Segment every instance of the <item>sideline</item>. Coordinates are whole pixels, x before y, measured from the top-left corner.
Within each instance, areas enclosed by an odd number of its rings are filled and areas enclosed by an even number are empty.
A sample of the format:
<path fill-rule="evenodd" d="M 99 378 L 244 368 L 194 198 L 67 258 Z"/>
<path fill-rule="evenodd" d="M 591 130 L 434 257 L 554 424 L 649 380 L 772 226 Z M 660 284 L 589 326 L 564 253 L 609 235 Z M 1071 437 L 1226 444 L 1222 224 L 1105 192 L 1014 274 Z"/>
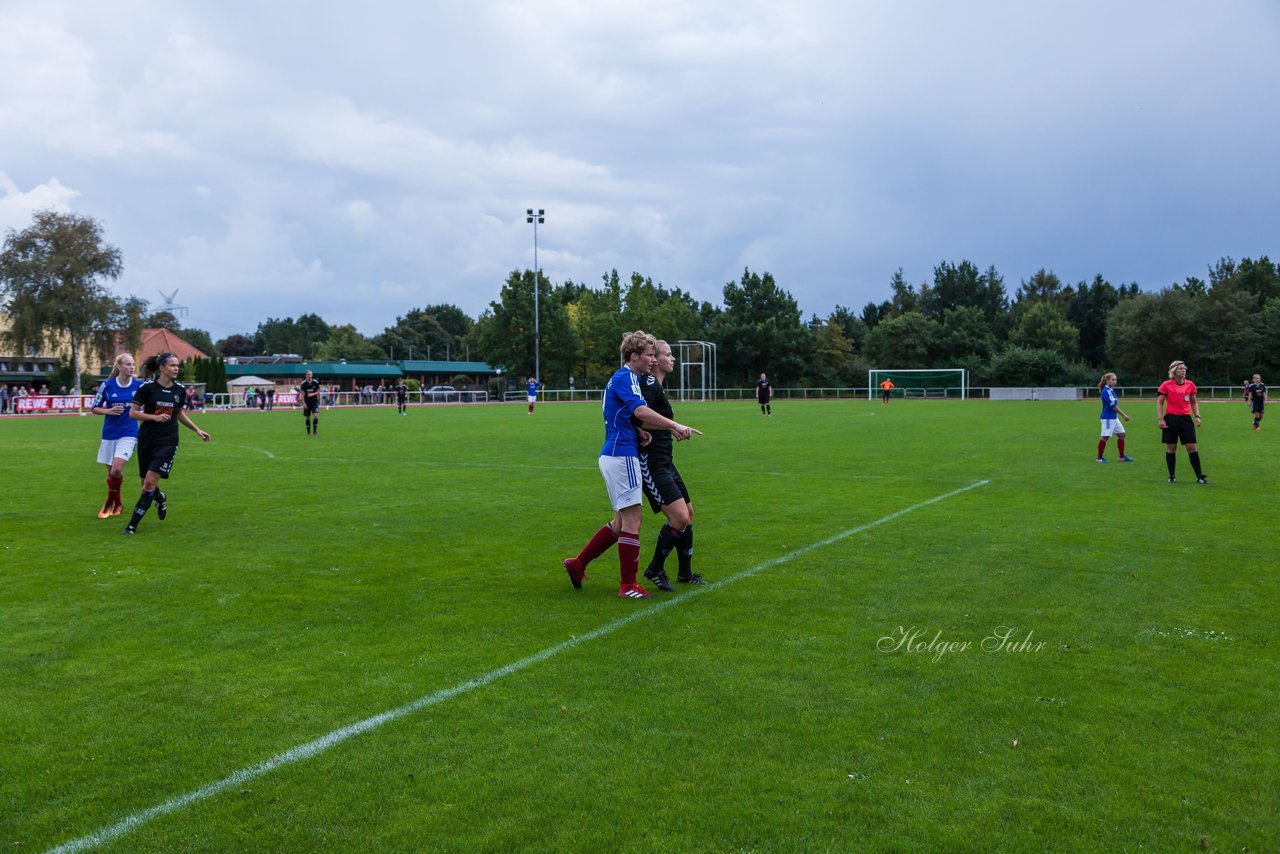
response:
<path fill-rule="evenodd" d="M 152 820 L 172 813 L 258 778 L 277 768 L 312 758 L 353 737 L 376 729 L 413 713 L 482 687 L 577 647 L 715 590 L 752 577 L 764 571 L 906 515 L 988 484 L 990 480 L 982 480 L 929 499 L 738 572 L 718 582 L 691 589 L 678 597 L 665 599 L 583 634 L 449 688 L 424 696 L 398 707 L 338 729 L 254 765 L 236 771 L 223 779 L 130 815 L 114 824 L 51 849 L 50 854 L 82 851 L 114 841 Z"/>

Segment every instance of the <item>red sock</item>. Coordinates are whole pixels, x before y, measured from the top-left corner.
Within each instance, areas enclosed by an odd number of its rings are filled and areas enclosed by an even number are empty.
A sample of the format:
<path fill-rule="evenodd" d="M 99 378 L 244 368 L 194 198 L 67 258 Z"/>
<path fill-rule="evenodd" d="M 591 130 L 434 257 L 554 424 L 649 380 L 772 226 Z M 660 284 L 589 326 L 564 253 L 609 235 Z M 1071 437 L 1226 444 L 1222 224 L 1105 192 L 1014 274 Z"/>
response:
<path fill-rule="evenodd" d="M 640 545 L 638 534 L 623 532 L 618 535 L 618 545 L 621 583 L 624 585 L 635 584 L 637 580 Z"/>
<path fill-rule="evenodd" d="M 618 539 L 610 525 L 606 525 L 596 532 L 577 557 L 577 560 L 584 571 L 588 564 L 609 549 Z"/>
<path fill-rule="evenodd" d="M 123 479 L 123 475 L 113 477 L 108 475 L 107 479 L 108 491 L 108 502 L 119 506 L 122 502 L 120 491 Z"/>
<path fill-rule="evenodd" d="M 531 414 L 534 410 L 534 404 L 528 404 L 528 412 Z"/>
<path fill-rule="evenodd" d="M 1100 439 L 1098 443 L 1097 458 L 1103 458 L 1106 445 L 1106 439 Z"/>
<path fill-rule="evenodd" d="M 1122 458 L 1125 456 L 1125 439 L 1123 435 L 1117 437 L 1117 444 L 1118 456 Z"/>

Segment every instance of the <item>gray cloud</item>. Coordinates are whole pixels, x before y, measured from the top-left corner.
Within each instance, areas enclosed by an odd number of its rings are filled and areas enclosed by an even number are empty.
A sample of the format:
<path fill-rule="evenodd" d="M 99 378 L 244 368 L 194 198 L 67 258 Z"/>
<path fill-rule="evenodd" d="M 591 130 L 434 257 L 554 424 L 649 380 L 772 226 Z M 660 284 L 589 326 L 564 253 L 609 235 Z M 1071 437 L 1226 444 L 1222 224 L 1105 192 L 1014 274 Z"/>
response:
<path fill-rule="evenodd" d="M 894 269 L 921 283 L 942 259 L 997 266 L 1012 287 L 1042 266 L 1073 282 L 1096 274 L 1154 289 L 1203 271 L 1216 257 L 1275 254 L 1277 175 L 1270 150 L 1280 125 L 1275 99 L 1277 12 L 1270 2 L 1078 4 L 801 2 L 455 4 L 283 2 L 248 11 L 238 4 L 134 2 L 106 7 L 68 2 L 0 14 L 0 227 L 21 228 L 39 206 L 70 207 L 99 219 L 126 259 L 119 290 L 152 299 L 177 286 L 193 323 L 219 336 L 251 329 L 262 318 L 312 312 L 373 334 L 413 306 L 450 301 L 477 315 L 496 295 L 509 270 L 532 265 L 532 234 L 522 215 L 527 206 L 547 208 L 538 260 L 552 279 L 596 282 L 608 269 L 635 270 L 713 301 L 744 266 L 772 272 L 810 314 L 884 298 Z"/>

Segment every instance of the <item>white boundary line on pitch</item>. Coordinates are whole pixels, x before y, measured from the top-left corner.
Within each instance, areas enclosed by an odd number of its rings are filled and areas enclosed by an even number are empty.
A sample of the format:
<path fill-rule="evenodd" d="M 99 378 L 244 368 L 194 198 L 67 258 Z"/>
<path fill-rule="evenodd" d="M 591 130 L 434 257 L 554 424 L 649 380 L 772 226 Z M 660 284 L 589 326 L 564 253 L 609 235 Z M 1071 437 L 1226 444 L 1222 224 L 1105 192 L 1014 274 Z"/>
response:
<path fill-rule="evenodd" d="M 990 480 L 980 480 L 966 486 L 921 502 L 775 558 L 770 559 L 704 587 L 693 587 L 679 597 L 666 599 L 517 661 L 485 673 L 473 679 L 422 697 L 398 707 L 338 729 L 249 767 L 238 770 L 223 779 L 128 816 L 115 824 L 50 849 L 50 854 L 81 851 L 114 841 L 154 819 L 170 814 L 262 776 L 275 769 L 314 757 L 343 742 L 423 709 L 490 684 L 588 642 L 608 635 L 626 626 L 724 586 L 752 577 L 764 571 L 916 511 L 988 484 Z"/>

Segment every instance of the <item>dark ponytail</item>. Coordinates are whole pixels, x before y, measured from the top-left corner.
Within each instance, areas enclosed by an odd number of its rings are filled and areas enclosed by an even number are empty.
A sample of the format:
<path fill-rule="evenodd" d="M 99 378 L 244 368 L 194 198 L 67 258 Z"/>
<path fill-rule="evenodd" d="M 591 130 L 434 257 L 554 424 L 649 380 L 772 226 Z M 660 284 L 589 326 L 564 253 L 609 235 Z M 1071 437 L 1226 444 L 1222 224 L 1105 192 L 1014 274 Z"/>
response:
<path fill-rule="evenodd" d="M 144 360 L 140 372 L 144 379 L 152 380 L 158 377 L 160 368 L 168 359 L 176 355 L 168 352 L 151 356 Z"/>

